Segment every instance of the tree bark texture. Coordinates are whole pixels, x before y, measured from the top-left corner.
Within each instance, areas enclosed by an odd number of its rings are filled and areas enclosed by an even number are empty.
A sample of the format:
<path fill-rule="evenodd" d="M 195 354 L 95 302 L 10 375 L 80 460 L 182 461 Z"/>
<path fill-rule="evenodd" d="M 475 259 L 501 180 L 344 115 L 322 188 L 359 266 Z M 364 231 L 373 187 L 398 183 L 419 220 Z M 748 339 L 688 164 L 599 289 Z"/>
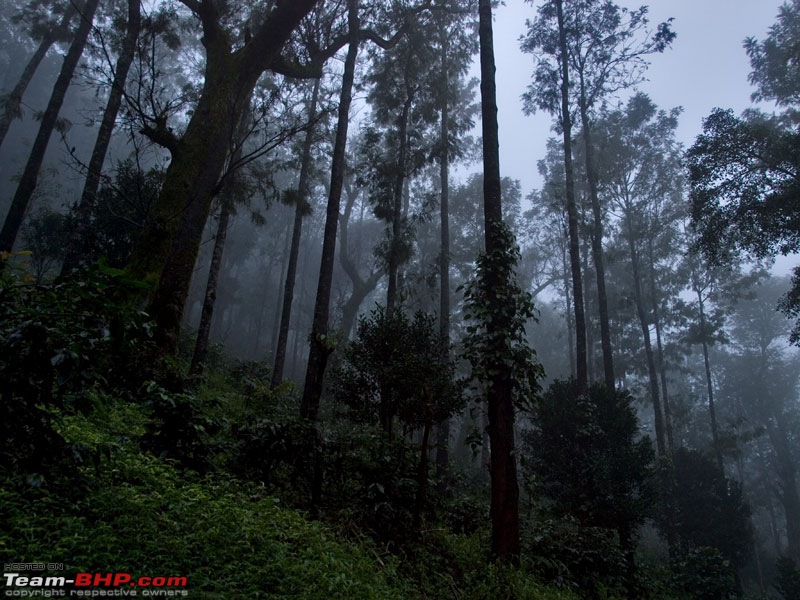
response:
<path fill-rule="evenodd" d="M 249 99 L 259 78 L 263 73 L 279 64 L 281 52 L 293 31 L 318 0 L 280 1 L 247 45 L 234 52 L 228 34 L 220 23 L 214 2 L 203 2 L 200 6 L 206 52 L 205 78 L 199 101 L 183 135 L 169 142 L 172 157 L 159 198 L 152 210 L 149 221 L 136 243 L 129 267 L 131 274 L 155 287 L 150 304 L 151 314 L 157 325 L 156 340 L 161 352 L 170 354 L 176 350 L 182 315 L 190 281 L 204 228 L 225 162 L 232 134 L 243 113 L 249 108 Z M 162 130 L 162 135 L 168 138 L 173 134 Z"/>
<path fill-rule="evenodd" d="M 0 252 L 8 252 L 12 250 L 36 187 L 39 174 L 50 138 L 57 122 L 58 116 L 68 89 L 88 39 L 99 0 L 87 0 L 72 42 L 65 58 L 40 124 L 39 129 L 0 234 Z M 0 263 L 1 270 L 5 263 Z"/>
<path fill-rule="evenodd" d="M 517 562 L 520 551 L 519 528 L 519 494 L 515 456 L 513 392 L 511 379 L 507 369 L 496 368 L 487 385 L 488 426 L 491 448 L 490 476 L 491 480 L 491 500 L 490 504 L 492 552 L 500 561 Z M 504 251 L 496 231 L 502 222 L 501 183 L 500 175 L 494 51 L 493 44 L 491 0 L 479 0 L 479 23 L 484 184 L 485 249 L 488 256 Z M 487 324 L 487 336 L 492 340 L 502 339 L 500 333 L 508 325 L 490 317 Z M 502 286 L 504 282 L 491 280 L 497 276 L 491 269 L 487 275 L 490 293 Z M 504 348 L 496 348 L 492 358 L 502 361 Z M 490 306 L 498 300 L 489 298 Z"/>

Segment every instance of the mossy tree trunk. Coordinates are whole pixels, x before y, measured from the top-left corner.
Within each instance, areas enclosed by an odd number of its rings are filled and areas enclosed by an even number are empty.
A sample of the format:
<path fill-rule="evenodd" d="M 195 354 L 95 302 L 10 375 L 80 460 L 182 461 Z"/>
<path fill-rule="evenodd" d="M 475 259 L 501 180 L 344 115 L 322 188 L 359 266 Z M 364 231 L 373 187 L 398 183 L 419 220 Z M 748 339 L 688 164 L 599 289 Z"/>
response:
<path fill-rule="evenodd" d="M 293 31 L 316 4 L 318 0 L 300 0 L 279 2 L 247 44 L 234 52 L 228 32 L 224 28 L 216 3 L 210 0 L 195 1 L 183 0 L 200 17 L 203 27 L 203 41 L 206 51 L 205 78 L 199 101 L 183 135 L 177 138 L 163 121 L 143 132 L 170 150 L 172 157 L 159 198 L 152 208 L 148 223 L 136 243 L 129 266 L 132 275 L 154 287 L 149 308 L 157 326 L 156 338 L 160 352 L 170 353 L 176 350 L 183 310 L 203 231 L 225 164 L 231 136 L 244 111 L 248 110 L 250 96 L 260 76 L 268 70 L 287 71 L 281 53 Z"/>

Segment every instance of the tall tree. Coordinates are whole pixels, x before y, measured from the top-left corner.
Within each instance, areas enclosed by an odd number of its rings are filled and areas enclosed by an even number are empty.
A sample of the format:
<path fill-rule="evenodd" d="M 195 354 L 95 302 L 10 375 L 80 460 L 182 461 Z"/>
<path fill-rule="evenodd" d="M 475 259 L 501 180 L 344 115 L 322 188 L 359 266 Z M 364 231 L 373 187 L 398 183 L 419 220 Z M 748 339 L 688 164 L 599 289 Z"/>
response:
<path fill-rule="evenodd" d="M 600 165 L 602 188 L 609 201 L 619 210 L 621 235 L 630 263 L 629 284 L 632 290 L 644 352 L 651 399 L 653 404 L 656 439 L 659 455 L 667 451 L 667 429 L 657 365 L 657 358 L 651 335 L 651 326 L 656 299 L 650 297 L 646 276 L 653 273 L 652 264 L 648 268 L 649 249 L 648 240 L 669 230 L 664 220 L 656 221 L 654 207 L 664 204 L 680 204 L 682 191 L 680 171 L 679 148 L 674 138 L 679 108 L 668 112 L 660 111 L 645 94 L 637 94 L 630 99 L 624 110 L 609 112 L 597 128 L 598 136 L 603 138 L 604 158 Z"/>
<path fill-rule="evenodd" d="M 56 126 L 59 113 L 76 68 L 81 57 L 91 31 L 95 12 L 99 4 L 99 0 L 87 0 L 83 6 L 79 16 L 79 23 L 55 84 L 47 106 L 43 114 L 39 129 L 24 169 L 0 234 L 0 252 L 11 252 L 36 187 L 39 173 L 50 138 Z M 1 270 L 5 263 L 0 263 Z"/>
<path fill-rule="evenodd" d="M 770 489 L 784 510 L 788 556 L 800 562 L 800 474 L 798 470 L 800 455 L 797 433 L 800 429 L 800 408 L 796 402 L 799 379 L 797 351 L 790 351 L 786 343 L 791 326 L 785 317 L 775 310 L 775 303 L 788 282 L 784 279 L 765 279 L 754 287 L 752 296 L 739 300 L 732 315 L 730 331 L 732 346 L 729 356 L 725 357 L 726 367 L 721 392 L 722 397 L 733 403 L 748 421 L 764 429 L 770 450 L 766 462 L 770 470 L 777 478 L 777 485 L 771 485 Z"/>
<path fill-rule="evenodd" d="M 318 4 L 317 0 L 279 1 L 241 46 L 229 26 L 228 6 L 212 0 L 182 0 L 202 24 L 205 59 L 204 80 L 198 101 L 182 134 L 175 134 L 165 118 L 157 119 L 148 133 L 153 140 L 165 146 L 172 156 L 159 199 L 152 208 L 149 222 L 140 235 L 129 266 L 131 274 L 153 285 L 150 310 L 157 325 L 157 340 L 161 351 L 173 351 L 176 347 L 183 310 L 203 231 L 225 164 L 229 142 L 243 112 L 249 109 L 249 98 L 262 74 L 267 71 L 290 74 L 316 74 L 322 61 L 335 52 L 344 42 L 320 51 L 310 62 L 300 65 L 285 56 L 284 50 L 291 36 L 303 19 Z"/>
<path fill-rule="evenodd" d="M 653 38 L 640 41 L 636 39 L 647 25 L 646 6 L 634 11 L 619 8 L 615 3 L 607 1 L 586 0 L 570 4 L 571 24 L 569 28 L 570 63 L 577 76 L 577 102 L 581 121 L 586 175 L 592 208 L 593 224 L 591 240 L 593 261 L 595 268 L 605 386 L 612 390 L 615 384 L 603 251 L 603 212 L 600 201 L 592 140 L 592 111 L 596 105 L 615 92 L 635 85 L 642 80 L 646 64 L 643 57 L 653 52 L 662 52 L 675 36 L 669 29 L 668 23 L 662 23 Z"/>
<path fill-rule="evenodd" d="M 478 259 L 478 276 L 466 290 L 468 312 L 478 319 L 479 325 L 472 329 L 470 337 L 465 343 L 471 361 L 486 392 L 489 437 L 491 448 L 490 474 L 491 478 L 491 501 L 490 505 L 492 552 L 500 561 L 513 562 L 519 559 L 519 502 L 514 429 L 514 399 L 521 401 L 537 390 L 541 369 L 524 339 L 525 323 L 534 314 L 530 295 L 522 292 L 516 284 L 514 268 L 519 257 L 513 235 L 503 221 L 501 187 L 491 0 L 479 0 L 479 25 L 484 186 L 483 204 L 485 253 Z"/>
<path fill-rule="evenodd" d="M 277 387 L 282 382 L 286 353 L 286 349 L 294 295 L 294 290 L 302 229 L 303 218 L 308 214 L 310 197 L 310 186 L 312 162 L 312 153 L 315 132 L 314 123 L 317 115 L 321 81 L 321 77 L 315 80 L 308 104 L 308 118 L 310 125 L 306 131 L 302 149 L 301 164 L 296 193 L 294 193 L 295 213 L 293 222 L 291 243 L 285 280 L 280 323 L 271 383 L 273 387 Z"/>
<path fill-rule="evenodd" d="M 20 117 L 22 100 L 26 90 L 38 68 L 51 48 L 56 42 L 61 41 L 68 37 L 70 24 L 75 16 L 77 4 L 69 0 L 65 5 L 60 4 L 52 10 L 48 5 L 47 9 L 48 17 L 43 23 L 37 17 L 33 23 L 31 34 L 40 37 L 39 44 L 23 70 L 17 82 L 9 93 L 2 98 L 3 111 L 0 117 L 0 146 L 2 146 L 12 122 Z M 60 15 L 60 19 L 57 24 L 51 23 L 48 19 Z M 20 20 L 26 20 L 26 14 L 20 15 Z"/>
<path fill-rule="evenodd" d="M 797 150 L 800 139 L 800 97 L 797 73 L 797 48 L 800 41 L 800 1 L 792 0 L 781 6 L 777 19 L 764 40 L 746 39 L 745 46 L 753 69 L 749 80 L 757 87 L 752 99 L 774 102 L 785 110 L 777 115 L 768 115 L 753 108 L 737 118 L 731 110 L 715 109 L 703 122 L 703 131 L 687 154 L 691 188 L 692 220 L 699 234 L 698 245 L 712 261 L 724 262 L 730 253 L 743 253 L 760 258 L 797 253 L 800 247 L 800 164 L 797 159 Z M 781 302 L 782 309 L 797 322 L 791 336 L 794 344 L 800 342 L 800 267 L 796 267 L 790 290 Z"/>
<path fill-rule="evenodd" d="M 523 50 L 533 53 L 540 49 L 544 52 L 538 59 L 533 78 L 534 82 L 523 97 L 525 111 L 532 114 L 537 108 L 557 116 L 557 128 L 562 132 L 566 208 L 575 324 L 576 362 L 576 378 L 580 394 L 588 391 L 588 365 L 586 321 L 580 250 L 579 217 L 575 191 L 575 173 L 573 163 L 572 136 L 572 118 L 570 102 L 570 72 L 567 24 L 565 20 L 563 0 L 550 0 L 540 6 L 538 18 L 533 22 L 528 22 L 528 32 L 523 42 Z"/>
<path fill-rule="evenodd" d="M 322 392 L 323 379 L 328 359 L 333 347 L 328 338 L 330 299 L 339 211 L 346 166 L 346 148 L 356 64 L 360 41 L 359 0 L 348 0 L 348 29 L 350 37 L 343 75 L 338 110 L 338 116 L 331 168 L 331 175 L 322 250 L 322 255 L 310 339 L 310 345 L 301 406 L 301 416 L 311 421 L 316 421 Z"/>
<path fill-rule="evenodd" d="M 74 209 L 75 216 L 73 229 L 70 235 L 62 268 L 62 273 L 66 274 L 78 266 L 82 255 L 81 246 L 83 238 L 90 234 L 89 224 L 91 215 L 94 211 L 97 203 L 97 196 L 104 164 L 119 110 L 121 106 L 129 70 L 134 58 L 141 25 L 141 0 L 128 0 L 128 5 L 125 35 L 121 42 L 105 109 L 100 124 L 94 148 L 87 169 L 86 179 L 80 201 Z"/>

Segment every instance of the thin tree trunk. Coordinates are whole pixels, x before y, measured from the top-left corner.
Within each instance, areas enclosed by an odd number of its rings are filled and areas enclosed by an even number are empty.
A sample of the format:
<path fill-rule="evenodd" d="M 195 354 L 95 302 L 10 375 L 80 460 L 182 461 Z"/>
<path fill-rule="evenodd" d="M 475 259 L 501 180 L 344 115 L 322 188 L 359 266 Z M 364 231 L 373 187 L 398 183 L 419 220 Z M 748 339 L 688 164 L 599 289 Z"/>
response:
<path fill-rule="evenodd" d="M 450 280 L 449 276 L 450 264 L 449 199 L 449 116 L 448 35 L 447 28 L 443 21 L 439 24 L 440 44 L 441 91 L 440 116 L 440 144 L 441 148 L 440 161 L 440 246 L 439 267 L 440 283 L 439 333 L 442 344 L 442 360 L 448 363 L 450 359 Z M 443 489 L 446 474 L 448 470 L 449 455 L 450 420 L 449 417 L 437 425 L 436 468 L 437 476 Z"/>
<path fill-rule="evenodd" d="M 411 107 L 415 94 L 409 90 L 398 124 L 400 145 L 398 150 L 397 171 L 393 192 L 393 211 L 391 229 L 391 238 L 389 246 L 387 300 L 386 305 L 388 313 L 395 309 L 397 303 L 400 261 L 399 260 L 399 248 L 402 236 L 403 212 L 403 198 L 408 140 L 408 124 Z"/>
<path fill-rule="evenodd" d="M 76 7 L 73 2 L 69 2 L 58 26 L 45 34 L 36 50 L 26 65 L 19 79 L 12 90 L 5 99 L 3 113 L 0 119 L 0 146 L 2 146 L 12 122 L 21 116 L 21 105 L 24 94 L 34 75 L 49 50 L 57 40 L 65 36 L 69 29 L 70 24 L 76 12 Z"/>
<path fill-rule="evenodd" d="M 364 300 L 375 288 L 383 275 L 382 270 L 374 271 L 365 281 L 360 275 L 358 269 L 350 256 L 349 249 L 349 224 L 352 213 L 352 209 L 358 194 L 351 192 L 348 187 L 347 200 L 344 211 L 340 218 L 340 224 L 339 228 L 340 240 L 339 259 L 343 270 L 350 280 L 353 288 L 352 292 L 342 309 L 342 330 L 347 339 L 351 335 L 359 309 Z"/>
<path fill-rule="evenodd" d="M 314 422 L 317 418 L 322 389 L 323 380 L 328 358 L 332 349 L 328 341 L 329 313 L 337 229 L 346 162 L 345 154 L 349 121 L 349 111 L 352 100 L 352 93 L 359 42 L 359 29 L 358 0 L 348 0 L 348 22 L 351 38 L 345 62 L 339 106 L 337 128 L 331 168 L 331 179 L 323 241 L 322 256 L 313 319 L 304 389 L 301 406 L 301 416 Z"/>
<path fill-rule="evenodd" d="M 514 437 L 514 416 L 512 383 L 507 369 L 495 368 L 487 387 L 488 426 L 491 446 L 491 503 L 490 507 L 492 551 L 495 557 L 506 562 L 518 562 L 520 551 L 519 528 L 519 494 Z M 502 211 L 494 52 L 493 43 L 491 0 L 479 0 L 479 21 L 484 187 L 484 226 L 486 255 L 490 257 L 507 250 L 498 234 L 502 224 Z M 509 324 L 490 316 L 486 324 L 488 339 L 502 342 L 502 332 Z M 489 268 L 486 275 L 490 295 L 508 285 L 494 268 Z M 489 352 L 493 355 L 491 360 L 503 361 L 505 348 L 497 348 L 495 342 Z M 502 300 L 490 297 L 490 306 Z"/>
<path fill-rule="evenodd" d="M 61 271 L 62 275 L 67 274 L 80 265 L 83 249 L 91 245 L 86 238 L 93 233 L 90 226 L 91 216 L 95 209 L 97 201 L 96 195 L 100 184 L 103 167 L 124 93 L 129 70 L 134 58 L 137 40 L 141 29 L 141 9 L 140 0 L 128 0 L 128 18 L 126 32 L 115 67 L 115 71 L 108 98 L 88 167 L 87 175 L 80 201 L 74 211 L 75 220 L 67 245 L 67 249 Z"/>
<path fill-rule="evenodd" d="M 575 352 L 576 346 L 574 338 L 574 313 L 572 307 L 572 302 L 570 288 L 570 269 L 567 249 L 562 247 L 563 283 L 565 294 L 565 319 L 567 328 L 568 344 L 568 356 L 571 376 L 576 378 L 576 361 Z M 567 239 L 567 233 L 565 229 L 563 238 Z"/>
<path fill-rule="evenodd" d="M 780 481 L 780 491 L 777 496 L 783 506 L 786 524 L 787 546 L 787 552 L 790 558 L 800 563 L 800 494 L 798 494 L 797 467 L 791 448 L 789 434 L 779 418 L 765 419 L 767 432 L 775 454 L 777 475 Z"/>
<path fill-rule="evenodd" d="M 589 382 L 595 381 L 595 368 L 596 364 L 595 355 L 595 325 L 591 316 L 595 314 L 594 307 L 594 300 L 592 293 L 591 286 L 587 286 L 584 290 L 584 301 L 586 325 L 587 374 L 587 378 Z M 591 281 L 591 269 L 589 261 L 589 241 L 587 237 L 583 236 L 581 242 L 582 281 Z"/>
<path fill-rule="evenodd" d="M 209 271 L 199 327 L 189 372 L 190 375 L 200 375 L 203 371 L 208 348 L 210 328 L 213 317 L 214 309 L 223 254 L 226 241 L 233 199 L 226 194 L 221 203 L 218 223 Z"/>
<path fill-rule="evenodd" d="M 709 354 L 709 347 L 705 336 L 706 330 L 706 323 L 703 297 L 698 285 L 694 287 L 698 298 L 698 304 L 702 342 L 702 347 L 706 380 L 708 404 L 711 426 L 713 450 L 719 468 L 724 471 L 724 464 L 719 439 L 712 379 Z"/>
<path fill-rule="evenodd" d="M 650 392 L 654 410 L 654 421 L 658 454 L 665 455 L 666 451 L 666 446 L 662 408 L 660 398 L 659 384 L 655 364 L 651 341 L 649 325 L 647 319 L 641 285 L 641 270 L 639 264 L 639 260 L 631 219 L 630 210 L 627 218 L 628 239 L 631 261 L 631 270 L 637 314 L 642 332 L 650 387 Z"/>
<path fill-rule="evenodd" d="M 282 309 L 271 384 L 273 389 L 282 383 L 294 292 L 303 218 L 309 198 L 309 187 L 314 137 L 314 129 L 313 124 L 307 129 L 303 147 L 298 186 L 298 195 L 294 218 L 290 251 L 284 289 Z M 315 81 L 309 106 L 309 124 L 313 122 L 316 117 L 321 82 L 321 78 Z"/>
<path fill-rule="evenodd" d="M 41 121 L 39 129 L 0 234 L 0 252 L 11 252 L 14 245 L 37 184 L 38 177 L 47 147 L 65 97 L 91 31 L 94 15 L 100 0 L 87 0 L 84 11 L 80 16 L 80 22 L 64 61 Z M 0 271 L 6 263 L 0 261 Z"/>
<path fill-rule="evenodd" d="M 603 222 L 598 190 L 597 174 L 594 169 L 593 158 L 594 151 L 591 140 L 591 130 L 586 102 L 582 84 L 580 109 L 585 147 L 585 164 L 593 216 L 593 227 L 591 239 L 592 245 L 592 253 L 596 276 L 598 309 L 600 325 L 601 344 L 603 357 L 604 381 L 606 388 L 612 391 L 615 389 L 615 380 L 608 305 L 606 287 L 603 249 L 602 245 L 603 235 Z"/>
<path fill-rule="evenodd" d="M 648 248 L 650 268 L 650 292 L 653 318 L 655 327 L 656 337 L 656 350 L 657 368 L 659 372 L 661 387 L 665 426 L 666 440 L 670 452 L 674 447 L 674 436 L 672 424 L 672 416 L 669 396 L 662 338 L 659 304 L 657 294 L 655 261 L 652 236 L 649 237 L 648 244 Z"/>
<path fill-rule="evenodd" d="M 420 459 L 418 464 L 417 481 L 417 491 L 413 516 L 413 526 L 415 530 L 420 530 L 422 519 L 422 515 L 427 498 L 428 478 L 428 466 L 429 462 L 428 455 L 430 436 L 432 428 L 432 420 L 429 415 L 425 421 L 420 451 Z"/>
<path fill-rule="evenodd" d="M 583 395 L 588 392 L 588 374 L 586 328 L 583 287 L 581 271 L 580 244 L 577 203 L 576 202 L 571 140 L 572 130 L 569 102 L 569 73 L 567 40 L 563 14 L 563 0 L 556 0 L 557 15 L 559 34 L 561 73 L 561 101 L 565 178 L 566 205 L 568 217 L 569 251 L 572 274 L 573 302 L 575 317 L 576 361 L 576 377 L 579 394 Z"/>

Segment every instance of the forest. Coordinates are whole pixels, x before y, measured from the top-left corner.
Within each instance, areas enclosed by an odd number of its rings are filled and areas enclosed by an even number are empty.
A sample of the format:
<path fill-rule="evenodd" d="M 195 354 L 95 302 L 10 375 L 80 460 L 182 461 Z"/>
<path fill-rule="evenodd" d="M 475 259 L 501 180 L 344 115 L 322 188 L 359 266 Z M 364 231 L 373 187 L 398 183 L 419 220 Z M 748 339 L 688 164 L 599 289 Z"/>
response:
<path fill-rule="evenodd" d="M 516 42 L 524 60 L 512 68 L 528 84 L 513 116 L 498 109 L 495 17 L 503 2 L 471 0 L 2 0 L 0 27 L 0 548 L 4 597 L 147 596 L 284 599 L 800 600 L 800 265 L 800 207 L 800 0 L 780 5 L 767 32 L 740 40 L 748 61 L 740 67 L 749 109 L 731 110 L 723 93 L 690 144 L 680 141 L 681 106 L 659 106 L 642 88 L 652 61 L 682 44 L 680 23 L 613 0 L 527 0 L 525 32 Z M 543 155 L 527 157 L 541 184 L 531 191 L 503 172 L 501 122 L 545 115 L 551 127 Z"/>

